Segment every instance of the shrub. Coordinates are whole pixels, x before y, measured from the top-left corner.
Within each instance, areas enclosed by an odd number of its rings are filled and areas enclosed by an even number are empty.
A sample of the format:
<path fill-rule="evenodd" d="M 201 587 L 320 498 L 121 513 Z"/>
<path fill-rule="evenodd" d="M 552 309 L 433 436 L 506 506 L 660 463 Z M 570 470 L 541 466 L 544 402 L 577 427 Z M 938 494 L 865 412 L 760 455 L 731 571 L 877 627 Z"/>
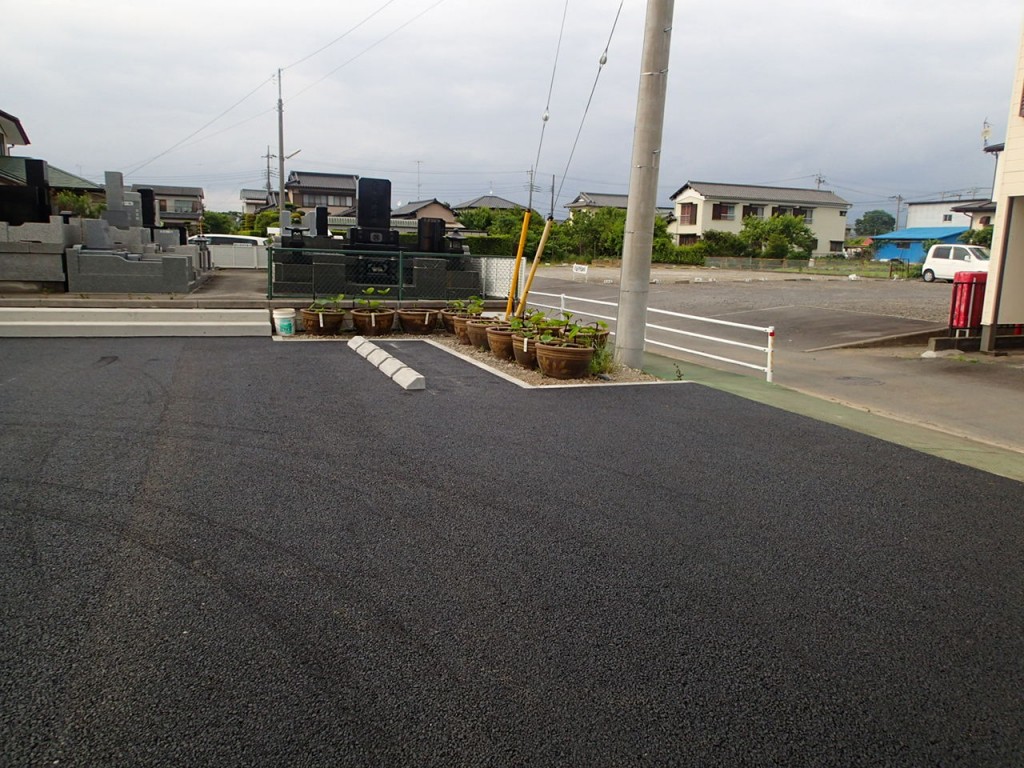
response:
<path fill-rule="evenodd" d="M 472 255 L 514 256 L 516 247 L 518 243 L 518 237 L 507 235 L 493 235 L 489 236 L 468 236 L 464 242 L 469 246 L 469 250 Z"/>

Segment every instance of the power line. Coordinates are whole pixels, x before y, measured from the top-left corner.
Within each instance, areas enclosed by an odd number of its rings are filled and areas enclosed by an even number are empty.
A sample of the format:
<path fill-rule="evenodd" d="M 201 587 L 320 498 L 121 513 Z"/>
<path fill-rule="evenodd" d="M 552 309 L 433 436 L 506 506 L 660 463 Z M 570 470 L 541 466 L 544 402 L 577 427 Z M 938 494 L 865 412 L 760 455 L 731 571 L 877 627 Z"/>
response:
<path fill-rule="evenodd" d="M 290 97 L 289 102 L 294 100 L 331 76 L 344 67 L 358 59 L 367 53 L 428 13 L 445 2 L 447 0 L 437 0 L 434 4 L 425 9 L 384 36 L 354 56 L 328 72 L 320 78 Z"/>
<path fill-rule="evenodd" d="M 362 26 L 395 2 L 397 0 L 389 0 L 368 16 L 335 39 L 313 52 L 282 68 L 284 71 L 304 62 L 337 43 Z"/>
<path fill-rule="evenodd" d="M 229 107 L 198 129 L 164 151 L 137 166 L 125 172 L 126 176 L 134 173 L 175 149 L 220 119 L 255 93 L 261 88 L 274 78 L 269 78 L 262 82 L 255 88 Z"/>

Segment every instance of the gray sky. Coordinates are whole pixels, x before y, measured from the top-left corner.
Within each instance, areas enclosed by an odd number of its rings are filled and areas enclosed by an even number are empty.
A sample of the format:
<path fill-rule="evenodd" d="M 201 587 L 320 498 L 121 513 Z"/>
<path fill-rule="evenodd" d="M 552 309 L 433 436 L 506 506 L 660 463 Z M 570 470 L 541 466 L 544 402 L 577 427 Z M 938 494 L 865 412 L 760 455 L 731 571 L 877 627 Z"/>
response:
<path fill-rule="evenodd" d="M 239 210 L 239 189 L 266 186 L 266 147 L 277 153 L 276 68 L 283 67 L 286 154 L 302 150 L 285 168 L 391 178 L 394 204 L 435 197 L 452 204 L 491 192 L 525 204 L 529 169 L 536 159 L 564 6 L 562 0 L 307 0 L 291 6 L 254 0 L 179 0 L 171 5 L 145 0 L 34 0 L 3 7 L 0 43 L 6 74 L 0 108 L 20 118 L 33 144 L 16 150 L 99 182 L 105 169 L 123 171 L 127 182 L 203 186 L 211 210 Z M 894 195 L 913 200 L 989 194 L 994 161 L 982 151 L 982 122 L 991 122 L 993 143 L 1004 139 L 1023 13 L 1020 0 L 676 0 L 659 204 L 688 180 L 813 187 L 820 172 L 827 187 L 855 204 L 855 216 L 872 207 L 895 211 Z M 563 181 L 567 163 L 620 0 L 570 0 L 538 171 L 534 206 L 547 213 L 554 174 L 559 210 L 580 191 L 626 192 L 646 2 L 625 0 L 574 158 Z"/>

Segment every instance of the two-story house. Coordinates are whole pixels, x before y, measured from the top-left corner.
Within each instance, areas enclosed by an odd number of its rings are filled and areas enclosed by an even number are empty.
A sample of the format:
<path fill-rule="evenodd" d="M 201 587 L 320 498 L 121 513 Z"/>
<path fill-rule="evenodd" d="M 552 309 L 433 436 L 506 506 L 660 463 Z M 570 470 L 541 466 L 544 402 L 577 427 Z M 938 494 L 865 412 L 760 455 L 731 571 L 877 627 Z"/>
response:
<path fill-rule="evenodd" d="M 816 189 L 790 188 L 689 181 L 670 197 L 675 206 L 675 220 L 669 223 L 669 231 L 680 245 L 693 244 L 703 237 L 704 232 L 711 230 L 738 233 L 742 230 L 743 220 L 749 217 L 762 218 L 783 215 L 794 215 L 802 218 L 817 238 L 816 253 L 842 252 L 846 229 L 847 214 L 852 205 L 831 191 Z"/>
<path fill-rule="evenodd" d="M 358 176 L 349 174 L 335 174 L 299 171 L 291 171 L 285 185 L 286 202 L 293 204 L 297 210 L 305 212 L 313 211 L 320 206 L 327 206 L 329 215 L 339 215 L 352 209 L 356 204 L 358 181 Z"/>
<path fill-rule="evenodd" d="M 200 187 L 167 186 L 137 183 L 131 186 L 130 191 L 137 192 L 141 189 L 152 189 L 157 207 L 159 220 L 166 226 L 190 225 L 193 229 L 197 225 L 204 209 L 204 190 Z"/>
<path fill-rule="evenodd" d="M 580 192 L 574 200 L 564 206 L 570 211 L 570 219 L 577 212 L 582 211 L 593 213 L 603 208 L 613 208 L 626 210 L 628 205 L 628 194 Z M 656 208 L 656 215 L 671 222 L 672 208 Z"/>

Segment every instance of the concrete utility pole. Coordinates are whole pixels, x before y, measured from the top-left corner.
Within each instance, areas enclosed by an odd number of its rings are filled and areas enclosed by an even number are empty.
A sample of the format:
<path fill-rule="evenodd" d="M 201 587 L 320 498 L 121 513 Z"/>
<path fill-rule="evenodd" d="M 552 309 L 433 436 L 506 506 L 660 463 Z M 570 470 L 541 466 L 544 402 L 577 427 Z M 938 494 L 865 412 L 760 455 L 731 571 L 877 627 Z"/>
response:
<path fill-rule="evenodd" d="M 615 344 L 615 360 L 628 367 L 639 368 L 642 363 L 649 290 L 654 218 L 656 211 L 658 178 L 664 119 L 674 0 L 648 0 L 636 117 L 620 282 L 619 305 Z"/>
<path fill-rule="evenodd" d="M 279 95 L 278 105 L 279 150 L 278 154 L 279 172 L 279 225 L 281 230 L 280 235 L 283 242 L 285 234 L 285 228 L 290 225 L 290 217 L 285 206 L 285 185 L 284 164 L 285 160 L 283 126 L 283 101 L 282 97 L 281 68 L 277 74 Z"/>

